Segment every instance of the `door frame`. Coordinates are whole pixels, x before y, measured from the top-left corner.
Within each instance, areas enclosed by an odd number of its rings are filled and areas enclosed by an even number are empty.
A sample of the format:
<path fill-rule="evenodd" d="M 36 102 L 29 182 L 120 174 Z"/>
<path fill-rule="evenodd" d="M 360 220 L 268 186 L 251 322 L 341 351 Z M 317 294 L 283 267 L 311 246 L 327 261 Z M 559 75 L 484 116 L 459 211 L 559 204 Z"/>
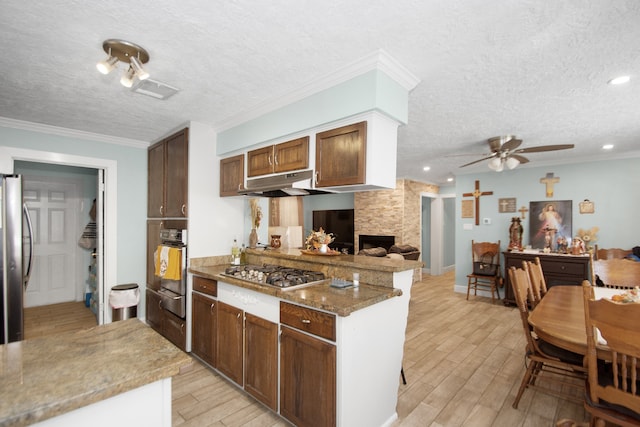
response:
<path fill-rule="evenodd" d="M 444 241 L 443 228 L 444 204 L 442 199 L 447 198 L 455 198 L 455 194 L 451 193 L 443 194 L 427 192 L 421 192 L 421 207 L 425 198 L 434 200 L 430 203 L 431 213 L 431 224 L 428 225 L 431 231 L 430 248 L 430 267 L 428 273 L 433 276 L 440 275 L 449 270 L 443 266 L 444 256 Z M 421 230 L 427 225 L 421 223 Z M 422 214 L 421 219 L 422 222 Z"/>
<path fill-rule="evenodd" d="M 103 238 L 103 250 L 98 255 L 103 259 L 97 263 L 105 268 L 98 268 L 98 275 L 97 279 L 100 301 L 98 312 L 98 324 L 102 324 L 111 317 L 105 315 L 109 305 L 105 299 L 107 294 L 106 289 L 110 289 L 116 284 L 117 276 L 117 169 L 117 161 L 105 159 L 26 149 L 5 146 L 0 148 L 3 155 L 3 160 L 0 165 L 0 170 L 4 173 L 9 174 L 13 173 L 15 160 L 90 168 L 102 170 L 104 174 L 104 199 L 110 201 L 103 204 L 104 219 L 102 228 Z"/>

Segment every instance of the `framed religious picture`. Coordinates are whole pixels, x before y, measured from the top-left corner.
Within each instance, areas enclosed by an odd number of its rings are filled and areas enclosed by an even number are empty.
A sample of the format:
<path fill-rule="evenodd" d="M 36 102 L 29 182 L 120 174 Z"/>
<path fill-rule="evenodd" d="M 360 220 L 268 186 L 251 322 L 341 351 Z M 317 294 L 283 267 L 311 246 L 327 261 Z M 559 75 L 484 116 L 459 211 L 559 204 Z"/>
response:
<path fill-rule="evenodd" d="M 572 200 L 564 201 L 534 201 L 530 202 L 529 214 L 529 243 L 533 248 L 540 249 L 547 249 L 554 253 L 557 250 L 558 242 L 570 242 L 572 237 Z"/>
<path fill-rule="evenodd" d="M 516 212 L 516 198 L 499 198 L 498 203 L 498 209 L 500 213 L 511 213 Z"/>

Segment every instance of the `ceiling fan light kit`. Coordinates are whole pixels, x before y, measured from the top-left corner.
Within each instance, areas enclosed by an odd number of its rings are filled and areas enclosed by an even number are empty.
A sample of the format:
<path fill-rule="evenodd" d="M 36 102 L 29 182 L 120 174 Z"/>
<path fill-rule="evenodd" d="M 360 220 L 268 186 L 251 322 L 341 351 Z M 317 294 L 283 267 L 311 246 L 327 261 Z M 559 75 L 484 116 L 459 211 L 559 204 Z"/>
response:
<path fill-rule="evenodd" d="M 128 88 L 132 87 L 135 76 L 140 80 L 148 79 L 150 75 L 143 67 L 150 59 L 148 52 L 143 48 L 137 44 L 122 40 L 116 39 L 108 39 L 103 42 L 103 49 L 109 55 L 106 59 L 97 63 L 96 68 L 103 74 L 109 74 L 117 65 L 119 61 L 129 65 L 120 80 L 121 84 Z"/>
<path fill-rule="evenodd" d="M 573 144 L 567 144 L 540 146 L 525 148 L 518 148 L 523 141 L 512 135 L 505 135 L 491 138 L 487 140 L 491 153 L 482 158 L 460 166 L 461 167 L 469 166 L 485 160 L 489 160 L 488 167 L 492 170 L 499 172 L 503 171 L 505 166 L 511 170 L 522 164 L 530 162 L 527 158 L 518 153 L 531 153 L 560 150 L 575 148 Z"/>

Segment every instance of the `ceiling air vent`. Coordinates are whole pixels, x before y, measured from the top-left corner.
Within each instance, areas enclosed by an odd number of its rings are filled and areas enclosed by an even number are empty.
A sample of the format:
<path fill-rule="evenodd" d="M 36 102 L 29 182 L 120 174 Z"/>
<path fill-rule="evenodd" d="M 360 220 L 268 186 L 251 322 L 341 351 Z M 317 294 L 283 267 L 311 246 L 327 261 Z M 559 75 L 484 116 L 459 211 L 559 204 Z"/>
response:
<path fill-rule="evenodd" d="M 172 96 L 180 90 L 176 88 L 161 82 L 150 79 L 145 80 L 140 80 L 131 90 L 134 92 L 152 97 L 158 99 L 164 100 Z"/>

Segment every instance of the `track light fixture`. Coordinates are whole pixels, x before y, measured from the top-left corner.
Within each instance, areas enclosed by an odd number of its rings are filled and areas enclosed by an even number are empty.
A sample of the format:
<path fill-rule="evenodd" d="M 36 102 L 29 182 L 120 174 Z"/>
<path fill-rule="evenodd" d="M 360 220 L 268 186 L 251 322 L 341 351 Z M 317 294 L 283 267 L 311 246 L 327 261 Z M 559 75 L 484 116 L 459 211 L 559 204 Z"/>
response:
<path fill-rule="evenodd" d="M 109 55 L 107 59 L 99 62 L 96 66 L 99 72 L 103 74 L 109 74 L 116 66 L 119 61 L 129 65 L 120 80 L 121 84 L 128 88 L 132 87 L 134 78 L 137 77 L 140 81 L 149 78 L 149 74 L 143 67 L 150 59 L 147 51 L 138 45 L 127 41 L 115 39 L 109 39 L 103 42 L 103 49 Z"/>

